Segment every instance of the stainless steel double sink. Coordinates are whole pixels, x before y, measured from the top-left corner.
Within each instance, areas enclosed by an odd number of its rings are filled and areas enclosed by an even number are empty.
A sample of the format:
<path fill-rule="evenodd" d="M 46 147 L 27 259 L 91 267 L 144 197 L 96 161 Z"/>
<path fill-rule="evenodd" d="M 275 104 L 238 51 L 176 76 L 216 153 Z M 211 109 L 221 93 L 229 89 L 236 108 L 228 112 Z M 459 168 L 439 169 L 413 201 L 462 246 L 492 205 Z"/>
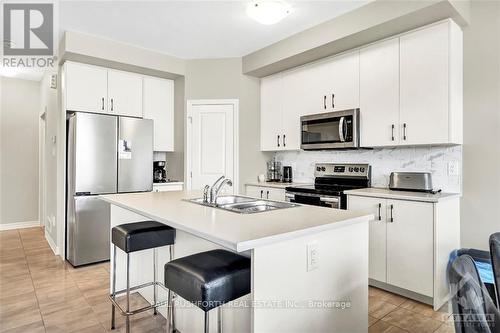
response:
<path fill-rule="evenodd" d="M 252 198 L 240 196 L 229 195 L 227 196 L 221 196 L 217 198 L 216 203 L 212 203 L 204 202 L 203 198 L 186 199 L 186 201 L 204 206 L 211 207 L 242 214 L 249 214 L 295 207 L 300 205 L 291 203 L 266 200 Z"/>

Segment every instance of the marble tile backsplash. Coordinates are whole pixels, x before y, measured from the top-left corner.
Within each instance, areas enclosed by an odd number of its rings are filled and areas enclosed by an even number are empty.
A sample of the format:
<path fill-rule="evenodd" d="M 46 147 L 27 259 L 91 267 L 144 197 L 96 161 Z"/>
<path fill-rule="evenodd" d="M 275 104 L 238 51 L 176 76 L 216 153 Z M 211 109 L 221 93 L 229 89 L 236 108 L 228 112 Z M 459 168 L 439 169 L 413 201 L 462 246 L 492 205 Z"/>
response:
<path fill-rule="evenodd" d="M 369 163 L 372 167 L 372 187 L 388 187 L 390 173 L 394 171 L 415 171 L 432 172 L 433 189 L 441 189 L 445 192 L 461 193 L 462 146 L 442 147 L 434 147 L 429 147 L 378 148 L 369 150 L 353 150 L 313 151 L 299 151 L 279 152 L 275 153 L 276 160 L 280 161 L 285 165 L 292 166 L 294 181 L 301 182 L 314 182 L 314 165 L 319 162 L 340 163 Z M 448 162 L 454 162 L 458 164 L 458 175 L 448 176 Z"/>

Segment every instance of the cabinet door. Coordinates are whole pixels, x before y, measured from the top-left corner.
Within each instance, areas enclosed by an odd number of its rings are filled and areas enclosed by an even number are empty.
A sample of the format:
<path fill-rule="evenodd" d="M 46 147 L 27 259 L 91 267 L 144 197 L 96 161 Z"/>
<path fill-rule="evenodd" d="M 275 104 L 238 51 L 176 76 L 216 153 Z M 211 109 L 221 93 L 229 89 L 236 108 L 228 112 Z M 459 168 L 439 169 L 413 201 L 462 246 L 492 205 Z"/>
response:
<path fill-rule="evenodd" d="M 448 83 L 449 63 L 448 58 L 449 38 L 449 23 L 445 22 L 404 35 L 400 39 L 400 67 L 401 139 L 401 144 L 435 144 L 448 142 L 448 131 L 449 127 L 448 120 Z"/>
<path fill-rule="evenodd" d="M 387 283 L 402 288 L 424 295 L 433 297 L 433 204 L 427 203 L 398 200 L 387 200 Z"/>
<path fill-rule="evenodd" d="M 77 111 L 83 111 L 101 113 L 107 113 L 107 71 L 105 68 L 70 62 L 65 62 L 65 72 L 66 110 Z"/>
<path fill-rule="evenodd" d="M 283 89 L 283 85 L 282 74 L 272 76 L 261 79 L 261 151 L 274 151 L 282 149 L 282 137 L 283 133 L 282 122 L 282 111 Z"/>
<path fill-rule="evenodd" d="M 375 219 L 369 221 L 369 278 L 372 279 L 383 282 L 387 282 L 386 268 L 387 270 L 386 251 L 386 199 L 351 196 L 348 196 L 348 210 L 359 210 L 375 216 Z"/>
<path fill-rule="evenodd" d="M 264 188 L 257 186 L 253 186 L 247 185 L 246 188 L 246 195 L 250 197 L 261 198 L 265 198 L 265 192 Z"/>
<path fill-rule="evenodd" d="M 397 38 L 377 43 L 365 48 L 360 51 L 360 132 L 361 146 L 366 147 L 386 146 L 395 145 L 399 142 L 399 39 Z"/>
<path fill-rule="evenodd" d="M 321 89 L 320 96 L 326 106 L 325 112 L 334 111 L 338 111 L 355 108 L 359 108 L 359 51 L 349 53 L 333 58 L 317 67 Z"/>
<path fill-rule="evenodd" d="M 264 188 L 265 194 L 264 194 L 266 199 L 277 201 L 285 201 L 285 190 L 280 188 Z"/>
<path fill-rule="evenodd" d="M 136 74 L 112 70 L 108 70 L 108 84 L 109 112 L 113 114 L 135 117 L 143 117 L 142 106 L 142 77 Z"/>
<path fill-rule="evenodd" d="M 154 151 L 174 151 L 174 82 L 171 80 L 162 79 L 151 77 L 143 77 L 143 104 L 144 118 L 154 120 Z"/>

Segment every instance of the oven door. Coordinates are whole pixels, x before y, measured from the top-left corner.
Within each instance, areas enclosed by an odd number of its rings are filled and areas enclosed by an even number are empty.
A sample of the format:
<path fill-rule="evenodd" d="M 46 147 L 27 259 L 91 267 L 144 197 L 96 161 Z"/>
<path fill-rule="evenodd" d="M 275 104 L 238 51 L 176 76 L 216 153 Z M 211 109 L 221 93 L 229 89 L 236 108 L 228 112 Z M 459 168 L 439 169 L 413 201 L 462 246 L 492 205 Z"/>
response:
<path fill-rule="evenodd" d="M 355 148 L 359 146 L 358 124 L 359 114 L 359 109 L 356 109 L 343 111 L 326 113 L 301 117 L 301 148 L 305 150 L 344 148 Z"/>
<path fill-rule="evenodd" d="M 286 201 L 293 203 L 311 205 L 332 208 L 341 209 L 341 196 L 328 196 L 313 194 L 293 192 L 286 191 L 285 195 Z"/>

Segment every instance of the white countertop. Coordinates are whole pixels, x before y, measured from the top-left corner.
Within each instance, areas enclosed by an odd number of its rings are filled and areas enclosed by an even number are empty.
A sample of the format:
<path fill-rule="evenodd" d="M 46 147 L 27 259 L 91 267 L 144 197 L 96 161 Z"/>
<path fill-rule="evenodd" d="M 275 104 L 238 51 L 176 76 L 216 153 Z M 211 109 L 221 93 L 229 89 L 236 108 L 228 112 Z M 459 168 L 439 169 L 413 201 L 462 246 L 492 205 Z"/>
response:
<path fill-rule="evenodd" d="M 253 186 L 258 186 L 263 187 L 276 188 L 285 189 L 286 187 L 293 186 L 298 186 L 311 185 L 311 183 L 303 183 L 291 182 L 287 183 L 283 182 L 249 182 L 244 185 Z"/>
<path fill-rule="evenodd" d="M 344 191 L 345 194 L 350 195 L 373 197 L 407 200 L 427 202 L 438 202 L 442 200 L 460 197 L 460 193 L 440 193 L 434 194 L 421 192 L 401 191 L 397 191 L 391 190 L 387 188 L 366 188 L 364 189 L 360 189 Z"/>
<path fill-rule="evenodd" d="M 355 211 L 349 211 L 313 206 L 301 206 L 252 214 L 240 214 L 183 201 L 183 199 L 199 198 L 201 193 L 197 191 L 177 191 L 175 192 L 154 192 L 104 195 L 99 197 L 110 203 L 163 223 L 238 252 L 242 252 L 261 246 L 333 229 L 347 226 L 358 223 L 366 222 L 373 216 Z"/>
<path fill-rule="evenodd" d="M 160 186 L 177 185 L 182 185 L 185 183 L 181 181 L 168 181 L 166 182 L 155 182 L 154 181 L 153 186 Z"/>

